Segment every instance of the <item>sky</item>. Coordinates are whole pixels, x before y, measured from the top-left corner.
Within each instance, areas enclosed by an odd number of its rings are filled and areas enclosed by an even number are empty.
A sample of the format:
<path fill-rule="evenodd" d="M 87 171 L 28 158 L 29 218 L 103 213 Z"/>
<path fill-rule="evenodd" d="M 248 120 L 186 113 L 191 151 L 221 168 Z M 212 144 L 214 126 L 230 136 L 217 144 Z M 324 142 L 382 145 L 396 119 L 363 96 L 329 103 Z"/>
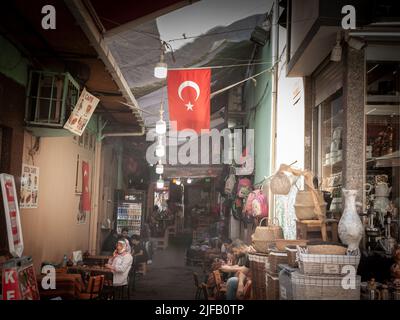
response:
<path fill-rule="evenodd" d="M 167 41 L 172 39 L 181 38 L 183 33 L 188 37 L 200 35 L 217 26 L 226 26 L 243 18 L 256 14 L 263 14 L 270 10 L 272 4 L 272 0 L 202 0 L 157 18 L 157 25 L 160 33 L 161 39 Z M 193 40 L 180 40 L 169 42 L 174 50 Z"/>

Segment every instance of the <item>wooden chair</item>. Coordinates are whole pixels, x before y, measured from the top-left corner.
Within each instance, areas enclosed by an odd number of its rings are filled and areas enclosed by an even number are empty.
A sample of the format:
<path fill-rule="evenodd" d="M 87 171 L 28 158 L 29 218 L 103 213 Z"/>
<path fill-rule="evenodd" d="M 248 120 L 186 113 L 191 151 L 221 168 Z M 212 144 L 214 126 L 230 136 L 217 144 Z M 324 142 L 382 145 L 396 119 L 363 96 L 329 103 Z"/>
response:
<path fill-rule="evenodd" d="M 198 275 L 196 272 L 193 272 L 194 283 L 196 290 L 195 296 L 195 300 L 200 300 L 202 289 L 203 291 L 202 287 L 199 282 Z"/>
<path fill-rule="evenodd" d="M 86 300 L 98 299 L 101 294 L 103 288 L 104 282 L 104 275 L 99 275 L 97 276 L 91 276 L 89 279 L 87 287 L 85 291 L 79 294 L 79 299 Z"/>
<path fill-rule="evenodd" d="M 210 297 L 208 293 L 208 289 L 206 284 L 204 283 L 202 283 L 201 286 L 203 293 L 205 301 L 206 300 L 215 300 L 215 298 L 214 297 Z"/>
<path fill-rule="evenodd" d="M 214 270 L 216 271 L 213 271 L 214 280 L 216 285 L 216 298 L 219 299 L 223 299 L 224 295 L 225 296 L 227 288 L 226 287 L 226 283 L 223 282 L 221 276 L 220 272 L 218 270 Z"/>

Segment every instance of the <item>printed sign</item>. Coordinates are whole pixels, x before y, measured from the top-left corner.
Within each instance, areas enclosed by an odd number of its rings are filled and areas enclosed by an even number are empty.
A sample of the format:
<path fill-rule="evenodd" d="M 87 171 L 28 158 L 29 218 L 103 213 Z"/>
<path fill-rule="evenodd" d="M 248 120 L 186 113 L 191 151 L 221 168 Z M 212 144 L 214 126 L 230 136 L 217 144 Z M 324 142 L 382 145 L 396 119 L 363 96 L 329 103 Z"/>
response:
<path fill-rule="evenodd" d="M 340 273 L 339 266 L 340 265 L 334 264 L 324 264 L 323 267 L 323 273 L 328 274 L 338 274 Z"/>
<path fill-rule="evenodd" d="M 38 208 L 38 200 L 39 178 L 39 168 L 34 166 L 23 164 L 22 168 L 21 185 L 21 191 L 20 208 Z"/>
<path fill-rule="evenodd" d="M 79 136 L 81 136 L 85 129 L 93 113 L 97 106 L 99 99 L 94 96 L 88 92 L 84 88 L 75 107 L 68 120 L 64 126 L 64 128 Z"/>
<path fill-rule="evenodd" d="M 20 300 L 20 292 L 18 282 L 18 276 L 17 269 L 15 268 L 8 268 L 3 270 L 2 284 L 3 288 L 3 300 Z"/>
<path fill-rule="evenodd" d="M 17 197 L 14 178 L 12 175 L 4 174 L 0 174 L 1 189 L 6 219 L 6 223 L 8 239 L 10 253 L 15 257 L 21 257 L 24 249 L 23 242 L 22 232 L 20 219 L 18 202 Z"/>
<path fill-rule="evenodd" d="M 9 265 L 9 266 L 4 268 L 2 278 L 3 296 L 3 300 L 40 300 L 39 290 L 34 269 L 32 263 L 24 266 L 24 258 L 20 259 L 13 259 Z M 22 264 L 22 266 L 17 266 L 17 264 Z"/>

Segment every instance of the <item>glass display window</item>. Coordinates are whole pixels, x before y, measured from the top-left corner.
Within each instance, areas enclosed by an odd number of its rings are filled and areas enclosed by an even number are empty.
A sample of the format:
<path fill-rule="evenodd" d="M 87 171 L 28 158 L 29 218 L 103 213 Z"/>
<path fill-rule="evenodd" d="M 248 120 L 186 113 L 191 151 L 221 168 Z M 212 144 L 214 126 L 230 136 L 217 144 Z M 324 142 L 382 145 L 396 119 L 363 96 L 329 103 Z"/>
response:
<path fill-rule="evenodd" d="M 318 188 L 331 193 L 332 201 L 329 207 L 329 211 L 336 217 L 342 210 L 342 181 L 343 159 L 343 145 L 342 136 L 344 116 L 343 107 L 342 88 L 316 107 L 314 113 L 314 122 L 317 126 L 314 131 L 314 171 L 318 177 Z"/>
<path fill-rule="evenodd" d="M 366 103 L 365 107 L 366 123 L 366 177 L 365 181 L 366 205 L 372 207 L 377 215 L 375 225 L 383 229 L 385 222 L 385 217 L 389 211 L 392 216 L 392 220 L 398 220 L 398 215 L 400 203 L 400 62 L 384 61 L 366 61 Z M 399 238 L 398 227 L 394 226 L 392 236 Z"/>

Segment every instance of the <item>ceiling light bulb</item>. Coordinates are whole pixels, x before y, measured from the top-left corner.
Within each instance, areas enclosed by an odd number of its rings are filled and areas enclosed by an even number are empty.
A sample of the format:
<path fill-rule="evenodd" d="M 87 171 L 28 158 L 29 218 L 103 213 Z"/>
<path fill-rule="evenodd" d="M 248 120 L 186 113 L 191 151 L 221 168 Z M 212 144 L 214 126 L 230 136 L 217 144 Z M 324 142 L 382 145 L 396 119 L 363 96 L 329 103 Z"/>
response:
<path fill-rule="evenodd" d="M 160 120 L 156 122 L 156 132 L 158 135 L 162 135 L 166 133 L 166 122 L 164 120 L 160 119 Z"/>
<path fill-rule="evenodd" d="M 158 179 L 156 184 L 157 188 L 158 189 L 163 189 L 164 187 L 164 181 L 160 175 L 159 181 Z"/>
<path fill-rule="evenodd" d="M 156 78 L 163 79 L 167 78 L 167 64 L 163 62 L 158 62 L 160 63 L 157 63 L 154 69 L 154 75 Z"/>
<path fill-rule="evenodd" d="M 156 174 L 160 174 L 159 175 L 163 174 L 164 170 L 164 168 L 162 164 L 160 162 L 158 165 L 157 163 L 156 170 Z"/>

